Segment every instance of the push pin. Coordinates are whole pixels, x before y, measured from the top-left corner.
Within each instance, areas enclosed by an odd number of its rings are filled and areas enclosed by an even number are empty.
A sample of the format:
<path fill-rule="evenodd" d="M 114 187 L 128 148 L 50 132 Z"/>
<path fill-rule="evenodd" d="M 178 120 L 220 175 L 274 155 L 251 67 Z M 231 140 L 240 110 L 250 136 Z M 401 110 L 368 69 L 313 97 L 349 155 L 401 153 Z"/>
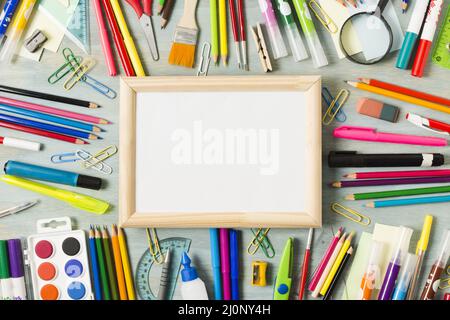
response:
<path fill-rule="evenodd" d="M 25 40 L 25 46 L 28 51 L 32 53 L 36 52 L 36 51 L 42 47 L 44 43 L 48 40 L 46 36 L 39 30 L 35 30 L 31 36 Z"/>

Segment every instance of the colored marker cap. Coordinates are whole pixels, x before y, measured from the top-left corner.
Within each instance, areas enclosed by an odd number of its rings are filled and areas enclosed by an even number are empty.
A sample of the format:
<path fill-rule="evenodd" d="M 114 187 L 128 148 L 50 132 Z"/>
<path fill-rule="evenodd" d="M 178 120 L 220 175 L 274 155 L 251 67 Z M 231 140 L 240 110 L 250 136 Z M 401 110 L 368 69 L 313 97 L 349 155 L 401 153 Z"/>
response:
<path fill-rule="evenodd" d="M 184 252 L 182 256 L 181 264 L 183 265 L 183 270 L 181 271 L 182 281 L 184 282 L 188 282 L 194 280 L 198 278 L 198 275 L 196 270 L 195 267 L 191 267 L 191 260 L 186 252 Z"/>
<path fill-rule="evenodd" d="M 79 174 L 77 180 L 77 186 L 79 187 L 96 190 L 100 190 L 102 186 L 102 179 L 95 177 Z"/>
<path fill-rule="evenodd" d="M 412 54 L 414 51 L 415 46 L 418 36 L 416 33 L 408 32 L 405 35 L 403 43 L 397 59 L 396 67 L 400 69 L 402 69 L 406 70 L 409 66 Z"/>
<path fill-rule="evenodd" d="M 426 215 L 425 217 L 421 235 L 419 240 L 417 244 L 416 253 L 417 255 L 419 250 L 424 251 L 428 250 L 427 249 L 428 244 L 432 225 L 433 220 L 433 216 L 430 215 Z"/>
<path fill-rule="evenodd" d="M 0 240 L 0 279 L 7 279 L 10 277 L 9 272 L 9 262 L 7 246 L 7 241 L 5 240 Z"/>
<path fill-rule="evenodd" d="M 7 241 L 8 246 L 9 260 L 10 276 L 13 278 L 19 278 L 24 276 L 24 268 L 22 251 L 21 240 L 19 239 L 12 239 Z"/>

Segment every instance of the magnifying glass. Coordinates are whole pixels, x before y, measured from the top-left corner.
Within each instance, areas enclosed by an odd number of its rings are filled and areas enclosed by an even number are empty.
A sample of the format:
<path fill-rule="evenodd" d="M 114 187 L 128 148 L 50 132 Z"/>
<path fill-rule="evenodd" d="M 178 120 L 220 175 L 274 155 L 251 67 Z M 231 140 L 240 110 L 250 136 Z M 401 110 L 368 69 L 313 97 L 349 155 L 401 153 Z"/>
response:
<path fill-rule="evenodd" d="M 340 46 L 347 59 L 355 63 L 366 65 L 374 64 L 384 59 L 391 50 L 393 42 L 393 34 L 390 26 L 382 15 L 385 8 L 389 0 L 380 0 L 377 5 L 374 11 L 364 12 L 359 12 L 349 17 L 344 23 L 340 32 Z M 356 50 L 354 42 L 355 36 L 359 38 L 361 45 L 361 50 Z"/>

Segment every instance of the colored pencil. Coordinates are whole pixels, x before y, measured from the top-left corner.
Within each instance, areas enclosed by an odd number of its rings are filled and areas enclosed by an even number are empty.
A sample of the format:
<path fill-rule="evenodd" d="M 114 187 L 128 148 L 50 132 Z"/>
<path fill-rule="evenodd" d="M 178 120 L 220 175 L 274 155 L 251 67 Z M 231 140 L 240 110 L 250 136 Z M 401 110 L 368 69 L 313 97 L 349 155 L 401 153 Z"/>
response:
<path fill-rule="evenodd" d="M 100 0 L 94 0 L 95 13 L 99 31 L 102 48 L 105 59 L 106 64 L 108 68 L 110 76 L 117 76 L 117 71 L 110 41 L 103 14 Z"/>
<path fill-rule="evenodd" d="M 398 171 L 391 171 L 369 172 L 361 172 L 348 174 L 343 177 L 353 179 L 372 179 L 395 178 L 408 178 L 427 177 L 450 176 L 450 170 L 444 170 L 420 170 Z"/>
<path fill-rule="evenodd" d="M 311 228 L 309 230 L 308 239 L 305 251 L 305 253 L 303 261 L 302 274 L 301 272 L 299 291 L 298 298 L 299 300 L 303 300 L 304 293 L 306 285 L 306 281 L 307 279 L 309 262 L 310 258 L 311 246 L 314 230 L 315 229 Z"/>
<path fill-rule="evenodd" d="M 120 248 L 120 250 L 123 266 L 125 276 L 125 280 L 127 289 L 128 300 L 135 300 L 135 295 L 134 286 L 131 268 L 129 260 L 127 247 L 124 232 L 123 234 L 122 228 L 118 228 L 118 236 Z"/>
<path fill-rule="evenodd" d="M 332 294 L 337 282 L 342 274 L 344 269 L 350 258 L 353 253 L 353 247 L 350 247 L 347 252 L 335 275 L 327 291 L 323 297 L 323 300 L 328 300 Z"/>
<path fill-rule="evenodd" d="M 402 101 L 420 106 L 438 111 L 446 113 L 450 113 L 450 108 L 444 105 L 417 98 L 412 96 L 381 88 L 366 84 L 362 82 L 344 81 L 349 85 L 361 90 L 369 92 Z"/>
<path fill-rule="evenodd" d="M 136 75 L 126 48 L 124 40 L 122 36 L 112 8 L 111 4 L 109 0 L 102 0 L 106 15 L 113 37 L 116 49 L 119 55 L 120 60 L 125 73 L 127 77 L 132 77 Z"/>
<path fill-rule="evenodd" d="M 388 200 L 376 201 L 366 204 L 366 207 L 376 208 L 385 207 L 402 206 L 406 205 L 425 204 L 437 203 L 450 202 L 450 194 L 445 196 L 424 197 L 418 198 L 409 198 L 394 200 Z"/>
<path fill-rule="evenodd" d="M 107 271 L 108 275 L 109 285 L 111 293 L 111 296 L 112 300 L 119 300 L 118 290 L 117 285 L 116 272 L 115 272 L 113 260 L 111 252 L 111 248 L 109 240 L 109 236 L 106 227 L 104 226 L 101 232 L 102 232 L 102 236 L 104 252 Z"/>
<path fill-rule="evenodd" d="M 87 122 L 95 124 L 110 124 L 107 120 L 96 117 L 91 116 L 77 113 L 56 108 L 46 106 L 8 98 L 4 97 L 0 97 L 0 103 L 12 106 L 45 113 L 78 120 Z"/>
<path fill-rule="evenodd" d="M 162 13 L 161 18 L 161 29 L 164 29 L 167 25 L 171 16 L 175 4 L 175 0 L 167 0 Z"/>
<path fill-rule="evenodd" d="M 311 291 L 315 290 L 317 285 L 332 254 L 341 236 L 343 229 L 344 228 L 340 227 L 337 232 L 332 239 L 326 251 L 319 264 L 316 268 L 311 279 L 308 289 Z"/>
<path fill-rule="evenodd" d="M 115 224 L 112 227 L 111 235 L 112 249 L 114 258 L 116 274 L 119 292 L 120 300 L 128 300 L 124 273 L 123 269 L 123 265 L 121 255 L 119 242 L 117 232 L 117 228 Z"/>
<path fill-rule="evenodd" d="M 450 186 L 436 186 L 438 187 L 419 188 L 409 189 L 395 190 L 374 192 L 360 193 L 352 194 L 345 197 L 346 200 L 362 200 L 383 198 L 394 197 L 408 196 L 429 194 L 450 192 Z"/>
<path fill-rule="evenodd" d="M 376 87 L 396 92 L 413 97 L 424 100 L 432 102 L 450 107 L 450 99 L 433 95 L 419 91 L 403 87 L 393 84 L 381 81 L 375 79 L 365 78 L 359 78 L 360 81 L 366 84 Z"/>
<path fill-rule="evenodd" d="M 100 276 L 102 288 L 103 298 L 105 300 L 111 300 L 109 285 L 107 272 L 105 258 L 103 252 L 101 235 L 100 231 L 98 227 L 96 227 L 95 230 L 95 240 L 98 258 L 99 268 L 100 272 Z"/>
<path fill-rule="evenodd" d="M 42 130 L 50 131 L 56 133 L 75 137 L 85 139 L 95 140 L 99 139 L 99 137 L 90 133 L 82 131 L 64 127 L 54 125 L 22 118 L 21 118 L 0 113 L 0 120 L 15 124 L 29 127 Z"/>
<path fill-rule="evenodd" d="M 219 22 L 219 26 L 220 48 L 220 55 L 224 65 L 226 66 L 228 62 L 228 46 L 227 25 L 226 3 L 226 0 L 218 0 Z"/>
<path fill-rule="evenodd" d="M 81 130 L 95 132 L 100 132 L 104 131 L 99 127 L 89 124 L 74 120 L 72 120 L 61 117 L 54 116 L 39 112 L 25 109 L 6 105 L 0 103 L 0 110 L 9 112 L 25 116 L 59 124 L 70 127 L 73 127 Z"/>
<path fill-rule="evenodd" d="M 165 4 L 165 0 L 159 0 L 158 3 L 157 12 L 159 16 L 162 12 L 164 8 Z"/>
<path fill-rule="evenodd" d="M 66 97 L 55 95 L 34 91 L 18 88 L 2 85 L 0 85 L 0 92 L 4 92 L 6 93 L 24 96 L 55 102 L 66 104 L 74 105 L 87 108 L 95 109 L 99 107 L 98 104 L 91 102 L 83 100 Z"/>
<path fill-rule="evenodd" d="M 9 129 L 28 133 L 36 135 L 42 136 L 53 139 L 72 143 L 77 144 L 89 144 L 89 143 L 81 139 L 52 132 L 21 125 L 16 124 L 6 121 L 1 121 L 0 119 L 0 127 L 8 128 Z"/>
<path fill-rule="evenodd" d="M 439 183 L 445 183 L 450 182 L 450 176 L 446 177 L 434 177 L 412 178 L 385 179 L 363 180 L 359 180 L 341 181 L 332 183 L 333 188 L 355 187 L 376 186 L 395 185 L 416 184 Z"/>
<path fill-rule="evenodd" d="M 94 294 L 95 300 L 102 300 L 102 293 L 101 282 L 100 278 L 98 262 L 97 257 L 97 253 L 95 239 L 95 235 L 92 224 L 90 227 L 89 234 L 89 244 L 90 254 L 91 270 L 93 281 L 94 290 Z"/>
<path fill-rule="evenodd" d="M 219 0 L 210 0 L 210 22 L 211 32 L 210 30 L 211 36 L 211 52 L 214 63 L 217 65 L 219 57 L 219 39 L 218 20 L 217 1 Z"/>

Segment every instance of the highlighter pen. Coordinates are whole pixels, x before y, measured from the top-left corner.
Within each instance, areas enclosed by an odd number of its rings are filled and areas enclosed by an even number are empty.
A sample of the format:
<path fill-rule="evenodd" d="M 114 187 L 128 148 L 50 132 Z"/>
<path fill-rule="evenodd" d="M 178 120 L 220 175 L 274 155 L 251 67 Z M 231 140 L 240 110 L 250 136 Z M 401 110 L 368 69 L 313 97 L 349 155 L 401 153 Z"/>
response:
<path fill-rule="evenodd" d="M 54 169 L 25 163 L 16 161 L 8 161 L 4 167 L 5 174 L 35 180 L 39 180 L 61 184 L 95 190 L 99 190 L 102 185 L 102 179 L 95 177 L 80 174 L 72 172 Z"/>
<path fill-rule="evenodd" d="M 422 230 L 421 235 L 416 247 L 417 263 L 416 262 L 414 273 L 409 287 L 407 296 L 407 300 L 413 300 L 415 295 L 415 291 L 419 277 L 420 277 L 421 270 L 425 254 L 428 246 L 431 229 L 433 220 L 433 216 L 429 215 L 426 215 L 424 221 Z"/>
<path fill-rule="evenodd" d="M 217 228 L 212 228 L 208 231 L 210 231 L 210 239 L 211 261 L 213 271 L 214 285 L 214 292 L 215 300 L 222 300 L 222 289 L 221 272 L 220 257 L 219 236 L 218 234 L 219 232 Z"/>
<path fill-rule="evenodd" d="M 66 202 L 79 209 L 97 214 L 104 214 L 109 208 L 109 203 L 85 195 L 57 188 L 32 181 L 9 175 L 4 175 L 0 177 L 0 181 L 35 192 Z"/>
<path fill-rule="evenodd" d="M 230 229 L 229 235 L 230 243 L 230 250 L 231 272 L 231 290 L 232 300 L 239 300 L 239 263 L 238 240 L 238 235 L 237 230 Z"/>
<path fill-rule="evenodd" d="M 221 267 L 222 276 L 223 292 L 223 300 L 231 300 L 231 294 L 230 263 L 230 252 L 229 233 L 228 229 L 222 228 L 221 227 L 220 231 L 220 245 Z"/>
<path fill-rule="evenodd" d="M 409 66 L 412 54 L 413 54 L 416 44 L 428 6 L 430 0 L 423 0 L 419 1 L 416 1 L 412 15 L 406 31 L 402 46 L 399 52 L 397 59 L 396 67 L 402 69 L 407 69 Z"/>
<path fill-rule="evenodd" d="M 20 6 L 13 22 L 10 27 L 11 31 L 8 36 L 4 44 L 0 53 L 0 61 L 5 61 L 10 62 L 15 53 L 32 12 L 35 4 L 37 0 L 23 0 Z"/>
<path fill-rule="evenodd" d="M 0 48 L 4 39 L 4 37 L 6 33 L 6 31 L 9 25 L 13 18 L 13 16 L 17 7 L 19 3 L 19 0 L 7 0 L 0 15 Z"/>
<path fill-rule="evenodd" d="M 298 18 L 306 39 L 313 61 L 315 68 L 319 68 L 328 65 L 328 61 L 322 46 L 313 22 L 311 16 L 310 12 L 308 8 L 305 0 L 292 0 L 297 13 Z"/>
<path fill-rule="evenodd" d="M 309 56 L 304 45 L 298 29 L 295 22 L 291 7 L 288 1 L 284 0 L 276 0 L 277 8 L 277 12 L 284 26 L 284 30 L 288 37 L 290 47 L 295 61 L 297 62 L 308 58 Z"/>
<path fill-rule="evenodd" d="M 269 34 L 270 38 L 274 59 L 278 59 L 284 57 L 288 55 L 287 49 L 285 44 L 277 22 L 276 16 L 273 8 L 271 0 L 260 0 L 259 3 L 260 9 L 264 17 L 265 17 L 267 30 Z"/>
<path fill-rule="evenodd" d="M 406 254 L 405 248 L 408 248 L 409 241 L 413 231 L 412 229 L 402 226 L 400 226 L 399 232 L 400 234 L 398 243 L 396 248 L 387 268 L 382 285 L 379 292 L 378 296 L 378 300 L 391 300 L 397 278 L 398 278 L 400 269 L 405 260 Z"/>
<path fill-rule="evenodd" d="M 7 240 L 9 259 L 9 266 L 12 286 L 13 300 L 27 300 L 25 280 L 24 264 L 22 250 L 21 239 L 13 239 Z"/>
<path fill-rule="evenodd" d="M 414 272 L 415 266 L 417 263 L 417 255 L 408 253 L 406 257 L 406 263 L 402 266 L 401 271 L 402 271 L 398 279 L 396 287 L 391 300 L 405 300 L 407 296 L 409 286 Z"/>
<path fill-rule="evenodd" d="M 418 46 L 412 69 L 412 76 L 418 77 L 422 77 L 427 63 L 428 57 L 430 53 L 432 47 L 432 43 L 437 29 L 439 18 L 443 5 L 444 0 L 431 0 L 430 7 L 427 13 L 424 24 L 422 30 L 420 41 Z"/>

